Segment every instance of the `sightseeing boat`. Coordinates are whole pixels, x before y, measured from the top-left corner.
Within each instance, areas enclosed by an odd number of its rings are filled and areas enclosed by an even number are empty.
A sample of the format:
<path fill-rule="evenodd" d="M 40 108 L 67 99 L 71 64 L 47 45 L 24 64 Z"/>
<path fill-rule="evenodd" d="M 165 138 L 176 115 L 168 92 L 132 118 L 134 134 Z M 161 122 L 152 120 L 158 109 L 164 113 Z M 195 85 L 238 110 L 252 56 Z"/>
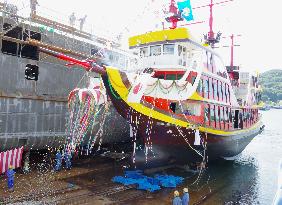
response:
<path fill-rule="evenodd" d="M 134 142 L 133 162 L 138 163 L 147 162 L 148 166 L 160 163 L 176 163 L 199 162 L 214 159 L 233 157 L 241 153 L 254 137 L 262 131 L 263 127 L 258 111 L 257 104 L 259 100 L 257 80 L 257 76 L 246 75 L 242 77 L 237 66 L 225 66 L 219 55 L 214 51 L 213 46 L 217 40 L 209 32 L 209 40 L 205 44 L 199 43 L 195 40 L 187 28 L 177 28 L 177 22 L 183 19 L 183 15 L 177 9 L 173 0 L 170 6 L 171 15 L 166 19 L 172 23 L 172 28 L 149 32 L 129 38 L 129 48 L 140 55 L 139 70 L 135 72 L 128 72 L 121 68 L 94 62 L 84 66 L 87 70 L 101 74 L 102 79 L 108 95 L 119 114 L 129 122 L 131 135 Z M 58 57 L 58 53 L 43 48 L 42 52 Z M 72 61 L 72 59 L 66 58 L 64 60 Z M 240 83 L 240 77 L 245 79 Z"/>

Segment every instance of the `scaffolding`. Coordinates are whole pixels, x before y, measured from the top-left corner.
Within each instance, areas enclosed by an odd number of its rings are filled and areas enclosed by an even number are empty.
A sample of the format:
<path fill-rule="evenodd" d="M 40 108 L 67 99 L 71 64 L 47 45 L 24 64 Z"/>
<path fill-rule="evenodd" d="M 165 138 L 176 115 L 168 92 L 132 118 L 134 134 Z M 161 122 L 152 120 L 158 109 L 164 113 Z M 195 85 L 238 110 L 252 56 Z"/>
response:
<path fill-rule="evenodd" d="M 2 43 L 6 41 L 18 44 L 17 47 L 30 46 L 48 48 L 52 50 L 79 57 L 86 59 L 93 59 L 93 53 L 91 53 L 91 49 L 97 45 L 97 47 L 107 47 L 109 43 L 114 48 L 120 47 L 120 44 L 112 40 L 89 33 L 85 31 L 82 31 L 72 26 L 38 15 L 37 12 L 30 12 L 29 16 L 25 17 L 17 13 L 11 13 L 11 11 L 7 10 L 5 3 L 0 2 L 0 47 L 3 53 Z"/>

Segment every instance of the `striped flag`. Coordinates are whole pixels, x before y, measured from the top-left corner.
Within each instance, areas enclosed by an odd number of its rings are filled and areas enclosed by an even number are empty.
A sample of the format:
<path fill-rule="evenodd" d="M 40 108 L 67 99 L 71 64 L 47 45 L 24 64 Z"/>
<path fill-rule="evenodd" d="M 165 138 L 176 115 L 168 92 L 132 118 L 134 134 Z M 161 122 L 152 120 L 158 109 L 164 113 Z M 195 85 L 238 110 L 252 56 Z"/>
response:
<path fill-rule="evenodd" d="M 10 165 L 14 167 L 12 168 L 19 168 L 21 165 L 22 156 L 23 152 L 23 145 L 22 147 L 13 149 L 14 150 L 10 150 L 3 152 L 0 153 L 0 174 L 5 173 L 8 169 Z"/>

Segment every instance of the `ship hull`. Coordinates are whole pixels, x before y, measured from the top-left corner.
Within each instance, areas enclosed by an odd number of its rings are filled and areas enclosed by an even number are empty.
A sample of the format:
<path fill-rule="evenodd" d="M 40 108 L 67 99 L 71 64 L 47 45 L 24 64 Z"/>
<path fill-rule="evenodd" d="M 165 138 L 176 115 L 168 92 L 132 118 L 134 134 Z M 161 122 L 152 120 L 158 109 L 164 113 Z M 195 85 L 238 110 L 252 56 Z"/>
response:
<path fill-rule="evenodd" d="M 263 130 L 261 122 L 257 123 L 248 129 L 242 130 L 237 130 L 227 135 L 225 134 L 217 134 L 206 132 L 200 132 L 200 135 L 203 141 L 207 145 L 207 149 L 204 149 L 203 144 L 199 145 L 194 145 L 195 141 L 195 130 L 189 128 L 177 126 L 150 117 L 135 110 L 126 103 L 112 87 L 107 76 L 104 76 L 103 80 L 112 102 L 117 111 L 128 121 L 131 119 L 135 119 L 131 126 L 133 126 L 133 130 L 137 130 L 136 134 L 137 140 L 137 147 L 141 147 L 141 149 L 136 150 L 135 164 L 144 167 L 149 167 L 172 163 L 183 164 L 199 162 L 203 161 L 203 157 L 209 160 L 215 160 L 221 158 L 233 157 L 241 153 L 254 137 Z M 152 151 L 148 150 L 148 154 L 145 154 L 145 144 L 152 144 Z M 148 127 L 151 127 L 149 135 L 148 133 Z"/>
<path fill-rule="evenodd" d="M 18 147 L 23 146 L 25 150 L 35 149 L 40 149 L 57 148 L 65 143 L 67 138 L 67 126 L 70 113 L 67 104 L 67 97 L 70 91 L 75 88 L 84 74 L 84 71 L 77 69 L 69 70 L 62 64 L 52 64 L 42 61 L 39 63 L 30 59 L 21 58 L 14 56 L 0 53 L 0 152 Z M 103 129 L 103 144 L 119 143 L 129 138 L 129 127 L 125 120 L 118 114 L 113 106 L 110 106 Z M 40 70 L 39 78 L 38 82 L 26 80 L 24 72 L 27 63 L 35 64 L 39 64 Z M 93 128 L 92 133 L 88 133 L 83 144 L 88 144 L 89 137 L 95 135 L 99 129 L 99 124 Z M 101 122 L 101 115 L 96 119 Z M 118 126 L 113 126 L 115 124 Z"/>

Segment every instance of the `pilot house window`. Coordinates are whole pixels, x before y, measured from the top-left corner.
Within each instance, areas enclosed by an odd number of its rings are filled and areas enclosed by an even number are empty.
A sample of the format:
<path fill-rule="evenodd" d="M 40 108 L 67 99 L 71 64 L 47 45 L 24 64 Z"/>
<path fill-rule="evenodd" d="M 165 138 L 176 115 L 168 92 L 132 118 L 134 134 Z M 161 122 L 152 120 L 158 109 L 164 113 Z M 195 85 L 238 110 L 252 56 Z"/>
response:
<path fill-rule="evenodd" d="M 161 45 L 157 45 L 155 46 L 151 46 L 150 49 L 150 55 L 153 56 L 161 55 Z"/>
<path fill-rule="evenodd" d="M 149 56 L 149 48 L 147 47 L 143 47 L 145 48 L 140 48 L 140 57 L 145 57 Z"/>
<path fill-rule="evenodd" d="M 173 55 L 174 53 L 174 44 L 164 44 L 163 47 L 163 54 L 169 54 Z"/>

